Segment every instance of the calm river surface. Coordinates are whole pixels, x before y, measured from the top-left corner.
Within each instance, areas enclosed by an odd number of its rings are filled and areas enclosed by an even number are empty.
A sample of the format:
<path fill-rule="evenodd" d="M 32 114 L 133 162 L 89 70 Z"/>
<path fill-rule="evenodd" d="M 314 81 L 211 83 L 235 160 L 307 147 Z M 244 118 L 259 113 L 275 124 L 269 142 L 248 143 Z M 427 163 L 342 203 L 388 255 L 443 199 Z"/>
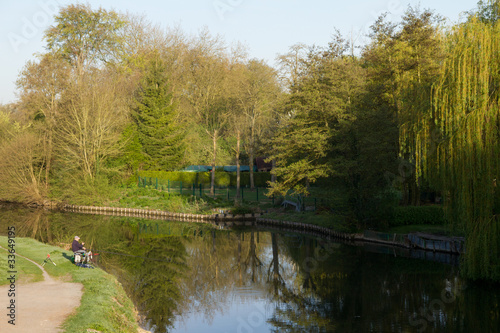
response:
<path fill-rule="evenodd" d="M 31 237 L 43 242 L 59 246 L 63 243 L 69 243 L 78 234 L 84 242 L 100 253 L 98 265 L 118 278 L 139 311 L 142 319 L 141 326 L 154 332 L 362 332 L 500 332 L 500 287 L 470 285 L 459 277 L 459 267 L 450 263 L 456 262 L 458 258 L 429 255 L 426 260 L 415 257 L 425 257 L 425 253 L 362 244 L 354 245 L 327 241 L 316 237 L 268 229 L 220 229 L 214 225 L 159 221 L 134 218 L 61 213 L 24 209 L 4 205 L 0 210 L 0 234 L 6 235 L 7 226 L 16 226 L 17 236 Z"/>

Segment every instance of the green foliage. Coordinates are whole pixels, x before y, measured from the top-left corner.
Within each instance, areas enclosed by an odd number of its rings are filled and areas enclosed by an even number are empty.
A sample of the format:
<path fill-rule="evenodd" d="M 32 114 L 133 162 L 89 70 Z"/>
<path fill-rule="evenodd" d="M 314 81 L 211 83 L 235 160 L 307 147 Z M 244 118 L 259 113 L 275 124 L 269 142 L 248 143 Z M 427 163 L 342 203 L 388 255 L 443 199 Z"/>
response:
<path fill-rule="evenodd" d="M 398 206 L 393 209 L 393 216 L 390 222 L 389 226 L 416 225 L 442 225 L 446 224 L 444 209 L 442 206 Z"/>
<path fill-rule="evenodd" d="M 168 237 L 144 236 L 143 243 L 121 243 L 111 247 L 110 251 L 121 253 L 129 256 L 109 259 L 116 265 L 118 261 L 120 266 L 127 274 L 121 274 L 122 278 L 127 278 L 126 287 L 137 305 L 139 311 L 145 315 L 145 320 L 152 326 L 156 327 L 155 332 L 166 332 L 167 328 L 172 326 L 175 313 L 184 296 L 181 289 L 181 282 L 188 268 L 186 264 L 186 249 L 180 237 L 166 236 Z"/>
<path fill-rule="evenodd" d="M 355 119 L 355 101 L 363 91 L 364 84 L 363 71 L 355 57 L 347 55 L 348 48 L 347 43 L 340 35 L 336 35 L 334 40 L 325 48 L 319 49 L 311 48 L 308 53 L 300 59 L 302 66 L 301 75 L 294 77 L 289 96 L 282 107 L 282 111 L 285 115 L 275 136 L 272 141 L 272 151 L 269 158 L 277 161 L 277 167 L 272 171 L 277 177 L 277 181 L 270 184 L 271 188 L 270 194 L 278 194 L 283 195 L 291 190 L 299 194 L 308 194 L 308 185 L 314 183 L 320 178 L 325 178 L 337 172 L 343 172 L 351 157 L 346 154 L 350 147 L 346 144 L 345 137 Z M 288 65 L 290 60 L 282 57 L 282 64 Z"/>
<path fill-rule="evenodd" d="M 184 153 L 183 138 L 183 134 L 181 130 L 175 122 L 178 109 L 177 105 L 173 102 L 171 93 L 167 83 L 166 73 L 166 69 L 163 63 L 160 59 L 154 59 L 149 65 L 142 83 L 137 93 L 136 104 L 133 109 L 132 114 L 137 126 L 137 131 L 140 143 L 144 152 L 148 157 L 148 167 L 155 169 L 164 169 L 171 170 L 178 167 Z"/>
<path fill-rule="evenodd" d="M 182 182 L 186 187 L 196 184 L 210 185 L 211 173 L 209 172 L 193 172 L 171 171 L 140 171 L 138 176 L 152 178 L 153 183 L 157 177 L 162 185 L 166 185 L 168 180 L 171 182 Z M 236 172 L 230 172 L 216 171 L 215 178 L 215 186 L 236 186 Z M 262 187 L 267 187 L 267 182 L 270 180 L 271 176 L 269 172 L 256 172 L 254 175 L 255 186 Z M 241 186 L 250 186 L 250 174 L 246 172 L 244 173 L 240 173 Z"/>
<path fill-rule="evenodd" d="M 118 189 L 115 185 L 110 184 L 108 178 L 104 175 L 99 175 L 95 178 L 75 177 L 70 175 L 55 177 L 52 182 L 51 193 L 51 198 L 70 204 L 89 205 L 102 206 L 111 198 L 116 197 Z"/>
<path fill-rule="evenodd" d="M 210 199 L 192 197 L 188 195 L 182 195 L 175 193 L 169 193 L 165 191 L 159 191 L 155 189 L 147 188 L 129 188 L 124 191 L 118 200 L 117 200 L 108 204 L 111 206 L 155 209 L 173 212 L 199 214 L 203 214 L 211 211 Z"/>
<path fill-rule="evenodd" d="M 96 65 L 97 61 L 107 62 L 114 60 L 116 51 L 122 40 L 119 32 L 124 26 L 126 22 L 119 14 L 113 11 L 108 11 L 104 9 L 92 10 L 90 5 L 76 4 L 72 4 L 61 8 L 59 14 L 55 16 L 56 24 L 48 29 L 45 33 L 45 39 L 47 43 L 47 49 L 62 56 L 77 69 L 80 74 L 91 65 Z"/>
<path fill-rule="evenodd" d="M 118 163 L 127 165 L 128 173 L 130 174 L 135 173 L 141 165 L 145 163 L 146 157 L 143 152 L 143 148 L 139 138 L 139 136 L 136 125 L 131 123 L 126 126 L 122 134 L 122 140 L 124 148 L 122 156 L 118 159 Z"/>
<path fill-rule="evenodd" d="M 473 16 L 465 23 L 456 26 L 447 37 L 447 54 L 442 65 L 439 80 L 433 89 L 432 116 L 418 126 L 421 134 L 416 146 L 425 148 L 418 152 L 421 159 L 417 165 L 417 170 L 423 170 L 423 175 L 430 174 L 431 185 L 446 193 L 445 202 L 449 221 L 461 230 L 465 230 L 467 242 L 463 268 L 464 275 L 472 279 L 487 279 L 498 280 L 500 276 L 500 248 L 498 244 L 500 237 L 500 230 L 494 213 L 497 188 L 496 181 L 500 176 L 500 166 L 498 157 L 500 153 L 500 131 L 497 120 L 500 108 L 500 79 L 498 75 L 500 68 L 500 25 L 486 23 L 479 17 Z"/>
<path fill-rule="evenodd" d="M 477 12 L 473 12 L 469 13 L 472 19 L 476 16 L 483 22 L 489 24 L 495 24 L 498 20 L 500 16 L 500 1 L 496 0 L 485 0 L 487 1 L 480 0 L 478 3 L 478 7 Z"/>
<path fill-rule="evenodd" d="M 253 213 L 254 211 L 251 207 L 247 207 L 242 205 L 237 205 L 231 209 L 231 214 L 239 215 L 250 214 L 248 213 Z"/>

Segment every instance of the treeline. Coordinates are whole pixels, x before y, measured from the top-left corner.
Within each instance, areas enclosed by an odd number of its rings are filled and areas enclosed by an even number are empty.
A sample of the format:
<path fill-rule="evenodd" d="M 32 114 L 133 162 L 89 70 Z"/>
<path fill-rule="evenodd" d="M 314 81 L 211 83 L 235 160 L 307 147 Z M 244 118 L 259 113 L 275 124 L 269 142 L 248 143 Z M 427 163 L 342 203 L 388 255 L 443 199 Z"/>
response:
<path fill-rule="evenodd" d="M 178 29 L 164 31 L 141 18 L 100 9 L 94 10 L 86 4 L 64 6 L 56 17 L 56 23 L 45 32 L 46 52 L 26 64 L 18 78 L 19 102 L 2 108 L 2 154 L 9 157 L 1 161 L 2 199 L 40 203 L 52 195 L 63 198 L 77 191 L 90 192 L 109 183 L 117 184 L 135 175 L 138 170 L 177 170 L 189 164 L 225 165 L 243 158 L 251 162 L 262 152 L 261 143 L 281 93 L 275 70 L 259 60 L 249 59 L 244 48 L 238 45 L 228 46 L 220 36 L 212 36 L 206 29 L 194 36 L 188 36 Z"/>
<path fill-rule="evenodd" d="M 500 279 L 498 211 L 500 201 L 496 181 L 500 175 L 498 162 L 500 127 L 498 107 L 500 26 L 497 22 L 500 1 L 479 2 L 477 10 L 467 13 L 464 21 L 453 26 L 446 26 L 442 18 L 431 11 L 409 7 L 399 22 L 388 22 L 383 14 L 371 27 L 370 42 L 359 51 L 337 32 L 326 46 L 293 45 L 287 54 L 279 55 L 276 70 L 259 60 L 249 58 L 244 47 L 227 45 L 222 38 L 203 31 L 195 36 L 188 36 L 178 29 L 163 31 L 141 18 L 81 5 L 64 6 L 56 17 L 56 24 L 45 32 L 46 52 L 26 64 L 18 79 L 19 101 L 3 108 L 0 118 L 1 156 L 0 167 L 0 198 L 41 204 L 51 196 L 63 199 L 77 191 L 93 191 L 126 181 L 139 170 L 177 170 L 189 164 L 249 164 L 251 168 L 255 157 L 264 156 L 275 165 L 269 193 L 280 194 L 290 191 L 306 195 L 311 184 L 342 188 L 348 199 L 352 219 L 364 226 L 377 224 L 387 207 L 399 202 L 405 205 L 419 205 L 424 192 L 443 197 L 450 220 L 467 235 L 466 273 L 473 278 Z"/>

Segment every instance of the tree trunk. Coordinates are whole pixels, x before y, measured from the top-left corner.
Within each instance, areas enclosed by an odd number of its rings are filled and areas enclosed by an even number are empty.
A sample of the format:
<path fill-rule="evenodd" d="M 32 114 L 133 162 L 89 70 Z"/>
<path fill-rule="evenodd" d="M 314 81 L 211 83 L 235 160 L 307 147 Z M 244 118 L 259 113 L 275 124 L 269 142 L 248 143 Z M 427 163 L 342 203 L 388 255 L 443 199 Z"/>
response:
<path fill-rule="evenodd" d="M 255 189 L 254 178 L 253 168 L 254 162 L 255 139 L 255 117 L 253 117 L 252 120 L 251 139 L 250 137 L 251 142 L 251 144 L 250 142 L 251 148 L 249 153 L 249 157 L 250 177 L 250 189 L 253 191 Z"/>
<path fill-rule="evenodd" d="M 236 191 L 235 202 L 239 202 L 241 198 L 240 191 L 240 163 L 239 159 L 240 155 L 240 143 L 241 137 L 240 132 L 241 131 L 237 130 L 237 136 L 236 155 L 237 177 L 236 182 Z"/>
<path fill-rule="evenodd" d="M 238 237 L 238 264 L 239 282 L 239 286 L 242 286 L 242 240 L 241 233 Z"/>
<path fill-rule="evenodd" d="M 273 173 L 271 176 L 271 182 L 274 182 L 272 183 L 276 182 L 277 179 L 275 174 Z M 276 161 L 274 158 L 272 161 L 272 169 L 275 169 L 276 167 Z"/>
<path fill-rule="evenodd" d="M 251 150 L 250 149 L 249 160 L 249 165 L 250 171 L 249 169 L 250 175 L 250 189 L 253 191 L 255 189 L 254 180 L 254 170 L 253 172 L 254 161 L 253 146 Z"/>
<path fill-rule="evenodd" d="M 51 166 L 52 152 L 52 145 L 53 147 L 52 140 L 52 130 L 50 129 L 48 134 L 47 145 L 49 147 L 45 148 L 48 150 L 45 153 L 46 162 L 45 177 L 45 188 L 47 192 L 46 192 L 48 195 L 49 185 L 49 178 Z"/>
<path fill-rule="evenodd" d="M 212 169 L 211 180 L 210 195 L 212 195 L 213 196 L 215 192 L 215 168 L 216 160 L 217 140 L 217 135 L 218 131 L 216 130 L 214 130 L 213 137 L 213 152 Z"/>
<path fill-rule="evenodd" d="M 279 264 L 278 245 L 277 239 L 278 235 L 275 233 L 271 233 L 272 239 L 272 247 L 273 261 L 272 259 L 273 265 L 273 279 L 275 282 L 279 281 L 280 276 L 279 269 Z"/>

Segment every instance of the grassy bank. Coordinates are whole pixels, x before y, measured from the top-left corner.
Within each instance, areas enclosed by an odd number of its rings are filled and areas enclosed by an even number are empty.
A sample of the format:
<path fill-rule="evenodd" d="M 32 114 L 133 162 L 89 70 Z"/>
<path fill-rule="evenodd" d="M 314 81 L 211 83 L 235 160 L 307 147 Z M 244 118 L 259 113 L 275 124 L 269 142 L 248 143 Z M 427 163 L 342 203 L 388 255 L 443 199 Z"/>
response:
<path fill-rule="evenodd" d="M 135 317 L 134 306 L 117 280 L 111 275 L 98 268 L 94 269 L 80 268 L 72 264 L 70 260 L 72 253 L 57 247 L 44 244 L 29 238 L 16 238 L 15 248 L 17 253 L 41 264 L 49 253 L 56 266 L 47 263 L 44 267 L 49 275 L 66 281 L 81 283 L 84 287 L 81 302 L 74 315 L 68 318 L 63 325 L 64 331 L 70 333 L 84 333 L 91 329 L 103 332 L 137 332 L 138 328 Z M 40 281 L 42 277 L 41 270 L 31 263 L 18 256 L 16 263 L 19 281 L 28 282 Z M 0 254 L 0 281 L 6 281 L 7 252 L 3 251 Z M 0 235 L 0 245 L 7 249 L 7 237 Z"/>
<path fill-rule="evenodd" d="M 445 235 L 458 234 L 451 231 L 446 221 L 442 207 L 437 205 L 417 206 L 397 206 L 397 200 L 390 205 L 377 208 L 370 220 L 370 224 L 357 222 L 354 213 L 349 210 L 345 193 L 339 190 L 319 188 L 314 188 L 314 197 L 323 199 L 318 202 L 317 211 L 296 212 L 292 209 L 285 209 L 280 206 L 280 200 L 276 198 L 274 206 L 269 200 L 260 202 L 252 201 L 249 195 L 243 202 L 236 205 L 233 200 L 228 200 L 223 196 L 213 197 L 206 195 L 199 197 L 197 193 L 193 196 L 193 191 L 187 190 L 182 194 L 158 190 L 153 187 L 139 187 L 133 185 L 120 187 L 109 186 L 104 188 L 94 187 L 95 192 L 73 192 L 69 195 L 55 198 L 69 204 L 154 209 L 177 213 L 200 214 L 211 214 L 222 211 L 234 214 L 242 214 L 254 212 L 266 212 L 266 218 L 313 224 L 342 232 L 359 232 L 367 228 L 383 232 L 398 233 L 405 233 L 417 231 Z"/>

